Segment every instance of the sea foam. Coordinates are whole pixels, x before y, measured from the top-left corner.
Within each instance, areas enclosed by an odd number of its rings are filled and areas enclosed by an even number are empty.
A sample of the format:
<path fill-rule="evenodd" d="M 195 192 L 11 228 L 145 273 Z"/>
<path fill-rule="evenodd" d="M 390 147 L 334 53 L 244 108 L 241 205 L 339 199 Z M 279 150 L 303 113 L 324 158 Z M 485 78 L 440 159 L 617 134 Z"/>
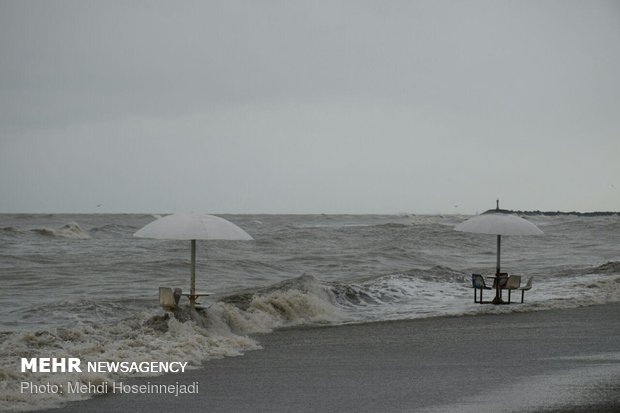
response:
<path fill-rule="evenodd" d="M 259 343 L 247 334 L 266 333 L 280 327 L 312 323 L 336 323 L 341 317 L 339 309 L 332 302 L 329 290 L 325 288 L 312 276 L 304 276 L 282 286 L 252 294 L 248 297 L 230 296 L 229 302 L 219 301 L 204 309 L 194 310 L 184 305 L 172 314 L 157 310 L 145 312 L 113 324 L 93 323 L 67 328 L 58 327 L 36 332 L 17 332 L 4 335 L 0 346 L 0 411 L 22 411 L 60 406 L 64 402 L 88 398 L 86 394 L 51 394 L 39 395 L 21 394 L 17 386 L 22 381 L 44 384 L 60 385 L 67 382 L 96 383 L 110 382 L 123 377 L 120 373 L 90 373 L 86 372 L 62 373 L 42 373 L 20 372 L 19 363 L 21 357 L 77 357 L 85 361 L 129 361 L 133 362 L 168 361 L 184 361 L 194 368 L 211 359 L 242 355 L 245 351 L 260 349 Z"/>

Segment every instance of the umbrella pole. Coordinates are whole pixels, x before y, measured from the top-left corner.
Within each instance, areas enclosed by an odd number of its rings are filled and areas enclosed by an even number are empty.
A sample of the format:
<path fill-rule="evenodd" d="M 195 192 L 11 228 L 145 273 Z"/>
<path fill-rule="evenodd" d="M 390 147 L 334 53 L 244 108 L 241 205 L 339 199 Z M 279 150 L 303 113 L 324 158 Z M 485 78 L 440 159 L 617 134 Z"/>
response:
<path fill-rule="evenodd" d="M 195 303 L 196 299 L 195 294 L 195 281 L 196 275 L 195 271 L 196 263 L 196 240 L 191 240 L 191 277 L 190 296 L 190 300 L 191 308 L 195 308 Z"/>
<path fill-rule="evenodd" d="M 496 270 L 496 275 L 499 276 L 500 272 L 500 267 L 501 247 L 501 235 L 497 235 L 497 251 Z"/>
<path fill-rule="evenodd" d="M 501 235 L 497 235 L 497 250 L 496 273 L 496 296 L 492 302 L 495 304 L 502 304 L 504 303 L 501 297 L 501 284 L 500 273 L 501 269 L 500 268 L 501 246 Z"/>

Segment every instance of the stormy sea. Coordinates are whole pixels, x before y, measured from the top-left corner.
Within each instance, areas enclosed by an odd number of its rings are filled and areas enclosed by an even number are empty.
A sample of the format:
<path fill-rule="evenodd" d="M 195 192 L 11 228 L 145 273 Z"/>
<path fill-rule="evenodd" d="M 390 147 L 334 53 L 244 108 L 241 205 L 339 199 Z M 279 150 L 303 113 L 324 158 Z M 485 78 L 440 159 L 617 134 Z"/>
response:
<path fill-rule="evenodd" d="M 197 289 L 213 294 L 199 300 L 202 312 L 191 314 L 185 297 L 177 314 L 166 313 L 159 305 L 158 292 L 160 285 L 189 291 L 190 267 L 190 242 L 133 238 L 133 234 L 160 215 L 142 214 L 1 214 L 0 225 L 0 411 L 24 411 L 58 406 L 88 395 L 22 395 L 15 383 L 26 380 L 37 383 L 76 381 L 98 383 L 122 378 L 122 373 L 22 373 L 19 368 L 20 357 L 78 357 L 85 360 L 120 360 L 143 361 L 184 360 L 195 369 L 212 360 L 262 349 L 258 334 L 288 327 L 378 323 L 420 318 L 440 318 L 572 308 L 620 301 L 620 216 L 528 216 L 545 234 L 540 236 L 505 236 L 502 240 L 502 271 L 522 276 L 523 283 L 533 276 L 533 288 L 525 293 L 524 303 L 504 306 L 474 304 L 471 273 L 491 275 L 495 272 L 496 236 L 456 232 L 454 227 L 469 217 L 462 215 L 219 215 L 247 231 L 255 241 L 199 241 L 197 249 Z M 520 302 L 520 293 L 514 294 L 513 301 Z"/>

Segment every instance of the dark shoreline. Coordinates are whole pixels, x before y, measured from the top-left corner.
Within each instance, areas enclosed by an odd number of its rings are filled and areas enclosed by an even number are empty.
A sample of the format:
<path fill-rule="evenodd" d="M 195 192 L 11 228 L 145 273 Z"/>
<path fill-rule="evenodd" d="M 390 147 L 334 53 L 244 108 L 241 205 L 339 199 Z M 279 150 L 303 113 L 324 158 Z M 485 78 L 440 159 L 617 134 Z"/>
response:
<path fill-rule="evenodd" d="M 533 210 L 526 211 L 518 210 L 496 209 L 491 209 L 484 212 L 482 214 L 491 213 L 500 213 L 513 214 L 525 216 L 566 216 L 589 217 L 616 216 L 620 216 L 620 212 L 608 211 L 599 211 L 585 212 L 569 211 L 571 212 L 563 211 L 547 211 Z"/>
<path fill-rule="evenodd" d="M 200 394 L 182 397 L 159 395 L 105 395 L 48 411 L 57 413 L 127 411 L 160 412 L 175 410 L 221 412 L 245 411 L 258 412 L 374 412 L 378 411 L 461 412 L 493 412 L 506 408 L 520 412 L 620 412 L 620 302 L 579 308 L 520 313 L 434 318 L 338 326 L 290 328 L 256 336 L 264 350 L 251 351 L 242 356 L 208 361 L 202 368 L 181 374 L 123 380 L 130 384 L 156 383 L 166 384 L 200 382 Z"/>

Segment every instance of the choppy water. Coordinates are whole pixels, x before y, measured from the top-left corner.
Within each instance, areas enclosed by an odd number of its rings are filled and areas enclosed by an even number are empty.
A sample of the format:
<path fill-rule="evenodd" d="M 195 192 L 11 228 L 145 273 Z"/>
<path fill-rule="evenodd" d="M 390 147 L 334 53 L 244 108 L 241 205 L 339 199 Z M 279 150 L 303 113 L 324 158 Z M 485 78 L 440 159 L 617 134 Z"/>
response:
<path fill-rule="evenodd" d="M 202 304 L 209 307 L 205 316 L 182 314 L 182 319 L 166 318 L 158 303 L 158 286 L 189 288 L 189 242 L 136 239 L 131 235 L 156 217 L 149 215 L 4 215 L 0 216 L 0 410 L 24 410 L 51 406 L 69 400 L 69 396 L 20 395 L 16 383 L 22 380 L 62 382 L 72 379 L 100 381 L 118 378 L 113 375 L 30 375 L 19 373 L 19 357 L 79 357 L 86 360 L 182 360 L 198 366 L 210 358 L 237 355 L 261 345 L 248 335 L 290 325 L 348 323 L 439 316 L 565 308 L 620 300 L 620 217 L 528 217 L 546 233 L 539 237 L 502 237 L 502 268 L 508 273 L 535 277 L 534 288 L 525 294 L 526 304 L 500 307 L 475 305 L 469 279 L 472 272 L 487 274 L 495 272 L 495 237 L 457 232 L 452 229 L 467 216 L 222 215 L 250 233 L 256 240 L 248 242 L 215 241 L 198 243 L 197 287 L 215 294 Z"/>

